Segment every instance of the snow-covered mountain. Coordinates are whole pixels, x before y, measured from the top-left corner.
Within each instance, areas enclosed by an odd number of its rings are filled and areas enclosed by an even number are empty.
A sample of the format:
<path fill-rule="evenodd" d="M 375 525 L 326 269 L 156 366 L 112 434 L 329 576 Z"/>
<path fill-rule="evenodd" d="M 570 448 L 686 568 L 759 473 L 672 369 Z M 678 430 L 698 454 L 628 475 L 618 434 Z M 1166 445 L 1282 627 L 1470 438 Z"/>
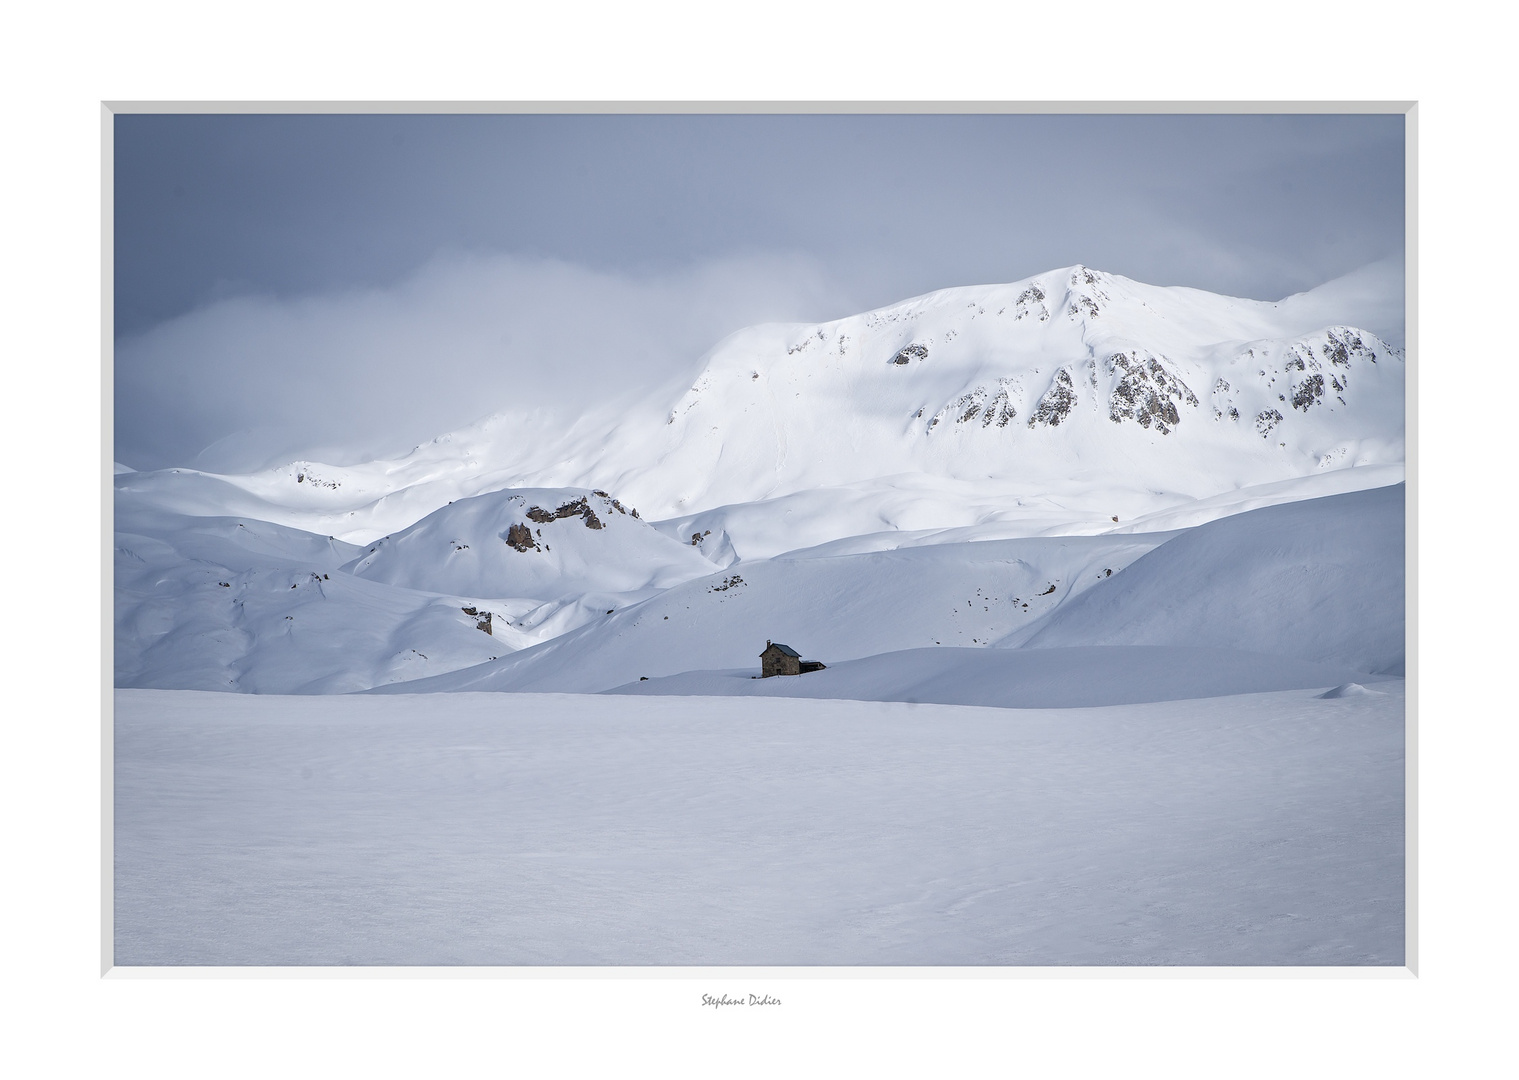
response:
<path fill-rule="evenodd" d="M 817 326 L 766 326 L 743 331 L 717 347 L 691 388 L 672 408 L 655 458 L 618 456 L 631 464 L 607 480 L 659 517 L 909 474 L 1013 486 L 1025 493 L 1139 490 L 1179 491 L 1195 498 L 1234 486 L 1262 483 L 1331 468 L 1402 461 L 1403 356 L 1369 331 L 1346 326 L 1302 327 L 1279 307 L 1177 289 L 1158 289 L 1077 266 L 1011 285 L 945 290 L 887 309 Z"/>
<path fill-rule="evenodd" d="M 545 415 L 498 414 L 420 446 L 403 459 L 339 466 L 304 460 L 250 475 L 214 475 L 187 469 L 117 473 L 117 685 L 323 693 L 416 683 L 416 687 L 603 690 L 631 680 L 743 663 L 766 637 L 814 639 L 834 662 L 922 648 L 1116 644 L 1087 623 L 1129 627 L 1124 644 L 1150 644 L 1178 598 L 1165 592 L 1112 609 L 1080 597 L 1123 567 L 1177 551 L 1177 532 L 1253 509 L 1397 484 L 1404 455 L 1404 355 L 1375 332 L 1331 314 L 1367 309 L 1342 281 L 1274 304 L 1152 286 L 1076 265 L 1011 284 L 950 289 L 829 323 L 750 327 L 716 345 L 679 398 L 619 412 L 589 410 L 568 427 Z M 1225 559 L 1212 580 L 1184 577 L 1223 606 L 1249 602 L 1264 577 Z M 1391 636 L 1365 655 L 1329 657 L 1360 672 L 1393 666 Z M 1246 633 L 1228 646 L 1277 653 L 1298 631 L 1290 618 L 1266 645 Z M 1388 579 L 1378 616 L 1390 629 L 1402 595 Z"/>
<path fill-rule="evenodd" d="M 588 412 L 566 429 L 543 414 L 498 414 L 419 447 L 404 459 L 343 466 L 301 461 L 247 476 L 216 476 L 184 469 L 120 475 L 117 487 L 170 511 L 253 516 L 362 544 L 405 527 L 452 500 L 509 487 L 600 488 L 639 508 L 648 521 L 672 520 L 814 492 L 836 492 L 882 529 L 975 524 L 1011 504 L 1054 498 L 1065 520 L 1128 518 L 1237 488 L 1360 466 L 1403 462 L 1404 356 L 1369 329 L 1316 321 L 1335 306 L 1336 283 L 1274 304 L 1143 284 L 1077 265 L 1011 284 L 948 289 L 878 310 L 818 325 L 767 325 L 736 332 L 713 349 L 683 396 L 624 413 Z M 914 483 L 937 490 L 931 508 L 900 493 Z M 729 531 L 741 558 L 755 556 Z"/>

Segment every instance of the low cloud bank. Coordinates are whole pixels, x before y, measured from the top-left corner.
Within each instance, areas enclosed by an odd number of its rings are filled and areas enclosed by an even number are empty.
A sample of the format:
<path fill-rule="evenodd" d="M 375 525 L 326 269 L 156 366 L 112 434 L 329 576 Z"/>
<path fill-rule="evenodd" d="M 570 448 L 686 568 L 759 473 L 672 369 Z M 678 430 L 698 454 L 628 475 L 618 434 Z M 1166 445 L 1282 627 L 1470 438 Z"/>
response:
<path fill-rule="evenodd" d="M 116 343 L 116 460 L 139 469 L 189 465 L 221 471 L 248 470 L 301 454 L 341 463 L 396 452 L 491 413 L 516 408 L 549 409 L 572 417 L 594 403 L 677 388 L 719 338 L 757 322 L 826 319 L 850 313 L 852 303 L 814 261 L 800 256 L 756 256 L 708 261 L 671 273 L 643 276 L 600 272 L 570 263 L 513 256 L 456 253 L 439 256 L 397 285 L 285 300 L 247 295 L 218 301 Z"/>

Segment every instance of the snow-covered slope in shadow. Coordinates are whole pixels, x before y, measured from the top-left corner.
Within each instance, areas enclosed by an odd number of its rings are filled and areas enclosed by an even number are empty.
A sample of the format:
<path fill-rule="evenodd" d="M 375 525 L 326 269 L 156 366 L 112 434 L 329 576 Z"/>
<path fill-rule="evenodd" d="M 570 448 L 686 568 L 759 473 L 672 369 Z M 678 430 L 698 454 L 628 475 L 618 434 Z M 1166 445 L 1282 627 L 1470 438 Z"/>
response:
<path fill-rule="evenodd" d="M 365 548 L 253 518 L 195 517 L 169 513 L 123 490 L 116 495 L 115 686 L 277 693 L 342 693 L 474 666 L 554 637 L 690 578 L 710 575 L 718 568 L 690 544 L 680 544 L 646 525 L 615 500 L 593 492 L 543 489 L 498 493 L 446 506 L 409 529 Z"/>
<path fill-rule="evenodd" d="M 252 519 L 187 517 L 118 506 L 115 552 L 114 661 L 116 686 L 263 693 L 340 693 L 478 664 L 531 643 L 532 638 L 497 620 L 493 635 L 480 632 L 481 618 L 464 611 L 480 601 L 412 590 L 356 578 L 338 568 L 363 552 L 339 541 Z"/>
<path fill-rule="evenodd" d="M 1400 485 L 1263 508 L 1214 521 L 1182 533 L 1034 624 L 1013 632 L 998 644 L 1040 649 L 1079 645 L 1175 645 L 1241 649 L 1349 667 L 1358 671 L 1402 674 L 1405 657 L 1405 487 Z"/>

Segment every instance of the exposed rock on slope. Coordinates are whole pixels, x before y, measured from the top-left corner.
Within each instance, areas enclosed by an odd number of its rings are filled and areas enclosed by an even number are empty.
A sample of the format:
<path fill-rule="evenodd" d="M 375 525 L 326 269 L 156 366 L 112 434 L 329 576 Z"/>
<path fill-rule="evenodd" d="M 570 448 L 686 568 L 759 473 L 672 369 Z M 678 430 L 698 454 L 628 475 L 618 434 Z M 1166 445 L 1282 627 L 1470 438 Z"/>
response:
<path fill-rule="evenodd" d="M 374 542 L 361 556 L 344 565 L 344 570 L 358 577 L 404 587 L 463 596 L 553 598 L 582 593 L 622 594 L 662 588 L 713 572 L 714 567 L 701 553 L 656 531 L 609 493 L 579 489 L 508 489 L 453 502 L 403 530 Z"/>
<path fill-rule="evenodd" d="M 1168 434 L 1173 427 L 1181 422 L 1177 404 L 1197 409 L 1199 401 L 1183 381 L 1170 372 L 1159 358 L 1136 349 L 1133 355 L 1120 351 L 1107 358 L 1106 373 L 1118 379 L 1109 396 L 1109 418 L 1117 424 L 1130 419 L 1147 429 L 1152 425 L 1163 434 Z"/>

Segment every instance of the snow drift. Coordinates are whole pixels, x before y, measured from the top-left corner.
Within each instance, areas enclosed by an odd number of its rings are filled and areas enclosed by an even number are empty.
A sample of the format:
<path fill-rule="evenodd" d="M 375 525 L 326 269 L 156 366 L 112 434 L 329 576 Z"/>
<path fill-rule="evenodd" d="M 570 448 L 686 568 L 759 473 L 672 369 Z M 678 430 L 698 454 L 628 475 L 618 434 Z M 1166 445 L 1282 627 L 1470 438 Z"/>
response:
<path fill-rule="evenodd" d="M 1027 629 L 1012 632 L 1001 644 L 1039 649 L 1076 645 L 1180 645 L 1236 648 L 1324 663 L 1342 664 L 1357 671 L 1402 674 L 1405 657 L 1405 486 L 1398 485 L 1248 511 L 1185 531 Z"/>

